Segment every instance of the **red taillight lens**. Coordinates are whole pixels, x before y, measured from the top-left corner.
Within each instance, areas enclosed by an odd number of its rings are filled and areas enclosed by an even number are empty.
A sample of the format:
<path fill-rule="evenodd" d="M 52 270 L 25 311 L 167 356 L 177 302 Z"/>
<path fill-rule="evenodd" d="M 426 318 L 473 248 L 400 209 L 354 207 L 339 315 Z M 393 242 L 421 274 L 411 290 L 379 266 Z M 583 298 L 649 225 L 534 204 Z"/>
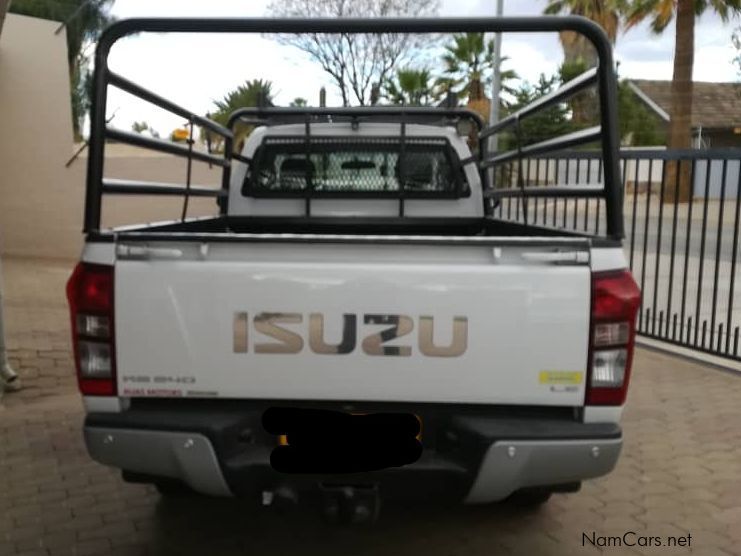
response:
<path fill-rule="evenodd" d="M 589 364 L 589 378 L 586 395 L 586 405 L 622 405 L 625 401 L 630 375 L 634 347 L 636 315 L 641 303 L 640 291 L 629 270 L 596 273 L 592 274 L 592 304 Z"/>
<path fill-rule="evenodd" d="M 79 263 L 75 269 L 67 284 L 67 294 L 71 315 L 72 338 L 79 386 L 81 392 L 85 395 L 116 395 L 115 366 L 115 352 L 113 322 L 113 280 L 114 274 L 112 266 L 83 263 Z"/>

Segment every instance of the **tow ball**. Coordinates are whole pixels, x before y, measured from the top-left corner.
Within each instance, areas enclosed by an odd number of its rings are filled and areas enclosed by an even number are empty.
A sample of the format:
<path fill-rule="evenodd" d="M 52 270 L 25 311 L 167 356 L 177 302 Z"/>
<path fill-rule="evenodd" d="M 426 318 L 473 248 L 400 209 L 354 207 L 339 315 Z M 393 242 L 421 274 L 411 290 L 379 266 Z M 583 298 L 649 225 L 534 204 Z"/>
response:
<path fill-rule="evenodd" d="M 368 486 L 333 485 L 324 484 L 320 486 L 322 495 L 322 515 L 330 523 L 344 525 L 373 524 L 378 518 L 380 511 L 380 496 L 376 485 Z"/>

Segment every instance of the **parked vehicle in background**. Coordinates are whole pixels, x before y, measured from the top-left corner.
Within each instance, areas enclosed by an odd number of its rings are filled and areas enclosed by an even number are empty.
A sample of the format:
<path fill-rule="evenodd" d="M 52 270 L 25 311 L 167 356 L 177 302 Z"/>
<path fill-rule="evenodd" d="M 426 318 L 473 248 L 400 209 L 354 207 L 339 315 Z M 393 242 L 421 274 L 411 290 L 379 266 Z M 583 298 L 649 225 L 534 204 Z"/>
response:
<path fill-rule="evenodd" d="M 165 495 L 186 487 L 203 494 L 249 496 L 266 504 L 317 498 L 328 515 L 362 521 L 377 515 L 379 498 L 451 499 L 483 504 L 511 498 L 540 504 L 553 492 L 577 491 L 581 481 L 606 474 L 615 466 L 623 440 L 619 422 L 630 377 L 639 293 L 624 261 L 614 101 L 615 83 L 609 43 L 598 28 L 580 17 L 452 20 L 132 20 L 118 22 L 105 32 L 98 46 L 86 206 L 86 247 L 68 286 L 78 378 L 87 411 L 85 439 L 92 458 L 122 470 L 126 480 L 154 483 Z M 127 33 L 153 31 L 308 33 L 514 31 L 560 31 L 579 30 L 594 42 L 602 64 L 489 128 L 475 113 L 456 108 L 269 108 L 236 110 L 227 128 L 200 117 L 108 70 L 105 62 L 112 43 Z M 105 127 L 106 90 L 109 83 L 225 137 L 223 156 Z M 102 174 L 106 137 L 224 167 L 221 189 L 110 179 Z M 512 188 L 494 187 L 488 170 L 506 162 L 595 141 L 603 150 L 603 183 L 573 187 L 518 184 Z M 506 152 L 486 153 L 486 139 L 589 87 L 597 86 L 602 112 L 599 126 Z M 528 200 L 599 199 L 607 213 L 605 237 L 565 233 L 538 223 L 508 223 L 492 216 L 502 199 L 518 199 L 526 216 Z M 106 229 L 100 226 L 103 194 L 184 195 L 183 219 L 175 222 Z M 221 214 L 213 218 L 187 219 L 187 202 L 191 196 L 214 196 Z M 256 126 L 238 153 L 232 151 L 233 128 L 240 121 Z"/>

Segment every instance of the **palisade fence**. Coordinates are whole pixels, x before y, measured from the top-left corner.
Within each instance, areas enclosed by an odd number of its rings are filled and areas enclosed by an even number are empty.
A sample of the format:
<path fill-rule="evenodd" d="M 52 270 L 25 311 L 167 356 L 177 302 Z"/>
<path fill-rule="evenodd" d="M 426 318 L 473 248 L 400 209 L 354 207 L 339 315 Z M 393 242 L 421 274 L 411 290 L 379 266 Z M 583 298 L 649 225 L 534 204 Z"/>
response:
<path fill-rule="evenodd" d="M 638 320 L 638 332 L 645 336 L 740 361 L 741 294 L 736 282 L 739 260 L 740 187 L 741 149 L 683 150 L 631 149 L 620 152 L 624 197 L 625 237 L 624 246 L 631 269 L 643 292 L 642 305 Z M 493 217 L 529 224 L 598 235 L 604 233 L 605 219 L 603 199 L 540 199 L 504 198 L 494 210 Z M 574 151 L 541 158 L 525 159 L 497 167 L 496 188 L 546 185 L 594 185 L 602 182 L 601 155 L 595 151 Z M 685 202 L 679 201 L 680 181 L 689 179 L 693 194 Z"/>

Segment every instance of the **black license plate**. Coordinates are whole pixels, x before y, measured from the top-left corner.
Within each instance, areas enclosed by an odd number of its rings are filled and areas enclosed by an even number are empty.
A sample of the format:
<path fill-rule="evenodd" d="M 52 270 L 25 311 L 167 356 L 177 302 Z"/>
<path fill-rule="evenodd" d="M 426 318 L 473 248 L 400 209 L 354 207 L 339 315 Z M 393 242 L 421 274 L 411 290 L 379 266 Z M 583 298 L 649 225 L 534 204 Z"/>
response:
<path fill-rule="evenodd" d="M 422 447 L 420 441 L 421 421 L 417 416 L 407 413 L 371 413 L 353 414 L 339 411 L 297 408 L 272 408 L 263 413 L 263 427 L 268 433 L 278 436 L 279 444 L 271 454 L 271 464 L 276 471 L 287 473 L 307 473 L 324 474 L 369 472 L 415 463 L 421 454 Z"/>

